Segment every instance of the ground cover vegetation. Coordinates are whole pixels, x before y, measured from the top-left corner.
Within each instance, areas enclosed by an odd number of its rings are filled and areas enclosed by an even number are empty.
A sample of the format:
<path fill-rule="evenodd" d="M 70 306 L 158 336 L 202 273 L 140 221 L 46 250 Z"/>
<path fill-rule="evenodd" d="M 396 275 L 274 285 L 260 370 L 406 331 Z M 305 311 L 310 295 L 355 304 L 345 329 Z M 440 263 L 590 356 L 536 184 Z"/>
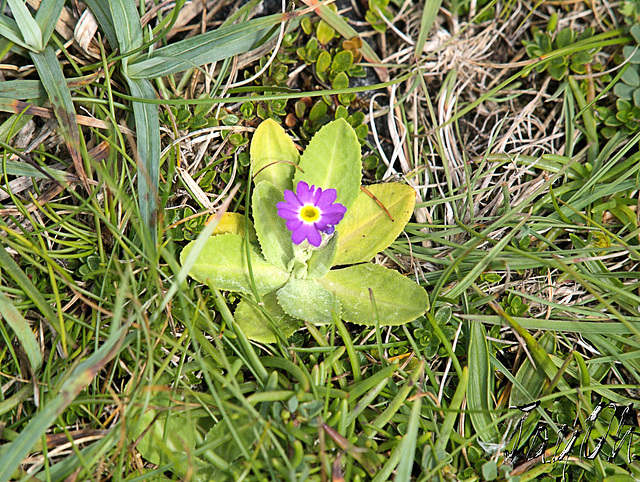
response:
<path fill-rule="evenodd" d="M 0 247 L 0 480 L 588 480 L 625 481 L 638 480 L 640 360 L 639 191 L 640 173 L 640 2 L 513 0 L 357 1 L 273 3 L 265 1 L 135 2 L 129 0 L 39 1 L 6 0 L 0 19 Z M 267 163 L 252 143 L 260 125 L 283 128 L 277 145 L 266 148 L 296 157 L 338 125 L 361 166 L 343 180 L 352 194 L 332 193 L 316 207 L 335 213 L 354 204 L 360 185 L 377 199 L 381 220 L 394 215 L 395 203 L 412 207 L 397 239 L 367 241 L 374 251 L 342 263 L 397 279 L 418 290 L 412 301 L 422 314 L 394 322 L 388 298 L 366 297 L 370 313 L 316 318 L 318 301 L 305 303 L 298 280 L 275 297 L 291 319 L 278 315 L 278 305 L 216 283 L 215 275 L 194 275 L 195 254 L 214 236 L 246 247 L 270 231 L 255 213 L 275 202 L 272 192 L 281 180 L 308 180 L 293 166 L 287 176 L 260 183 Z M 343 267 L 321 257 L 308 283 L 324 283 Z M 251 312 L 264 321 L 268 336 L 244 332 Z M 416 192 L 407 199 L 384 195 L 392 184 Z M 264 256 L 281 271 L 287 267 L 262 245 Z M 340 237 L 325 253 L 340 257 Z M 348 291 L 337 291 L 342 303 L 356 303 Z M 318 229 L 331 236 L 334 228 L 328 220 Z M 295 268 L 309 275 L 307 258 Z M 291 208 L 278 208 L 295 224 Z M 304 232 L 316 247 L 316 232 Z"/>

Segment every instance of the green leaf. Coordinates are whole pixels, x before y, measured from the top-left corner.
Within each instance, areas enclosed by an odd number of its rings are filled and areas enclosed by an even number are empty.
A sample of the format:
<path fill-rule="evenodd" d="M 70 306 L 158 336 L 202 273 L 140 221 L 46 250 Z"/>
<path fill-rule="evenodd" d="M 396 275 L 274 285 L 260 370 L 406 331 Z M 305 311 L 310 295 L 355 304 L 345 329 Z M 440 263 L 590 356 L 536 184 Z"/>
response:
<path fill-rule="evenodd" d="M 322 19 L 318 24 L 316 31 L 316 35 L 319 41 L 322 45 L 326 45 L 336 34 L 335 30 L 326 22 Z"/>
<path fill-rule="evenodd" d="M 7 0 L 13 16 L 21 33 L 21 36 L 29 47 L 33 50 L 38 52 L 42 51 L 44 47 L 42 33 L 38 24 L 32 16 L 25 4 L 24 0 Z"/>
<path fill-rule="evenodd" d="M 131 62 L 127 74 L 132 78 L 155 78 L 180 72 L 247 52 L 260 46 L 271 37 L 283 19 L 282 14 L 277 14 L 221 27 L 206 33 L 159 48 L 146 58 Z"/>
<path fill-rule="evenodd" d="M 636 87 L 619 82 L 614 85 L 614 94 L 622 99 L 631 100 L 633 96 L 633 92 L 635 91 Z"/>
<path fill-rule="evenodd" d="M 478 322 L 471 322 L 471 328 L 468 365 L 469 369 L 469 385 L 467 391 L 467 401 L 470 419 L 481 440 L 487 443 L 497 443 L 500 436 L 494 422 L 493 416 L 495 408 L 491 402 L 492 384 L 492 374 L 490 370 L 489 353 L 487 344 L 486 333 L 482 324 Z"/>
<path fill-rule="evenodd" d="M 0 14 L 0 35 L 10 41 L 28 50 L 35 51 L 35 49 L 26 42 L 23 38 L 20 28 L 14 19 L 8 17 Z"/>
<path fill-rule="evenodd" d="M 206 433 L 205 427 L 212 423 L 210 415 L 205 409 L 186 409 L 190 404 L 179 395 L 159 392 L 151 399 L 150 408 L 140 417 L 131 434 L 133 440 L 140 440 L 136 447 L 145 460 L 157 465 L 162 465 L 173 462 L 176 464 L 170 469 L 175 475 L 184 476 L 193 469 L 193 474 L 190 480 L 199 481 L 212 480 L 213 466 L 199 458 L 192 455 L 188 460 L 184 460 L 184 453 L 194 454 L 198 438 L 202 439 Z M 200 438 L 196 435 L 200 431 Z"/>
<path fill-rule="evenodd" d="M 324 277 L 335 263 L 334 261 L 337 254 L 337 250 L 339 243 L 339 233 L 336 231 L 332 237 L 322 249 L 314 250 L 310 258 L 307 262 L 307 278 L 320 278 Z"/>
<path fill-rule="evenodd" d="M 214 230 L 212 234 L 215 235 L 230 233 L 237 234 L 244 237 L 247 230 L 250 243 L 259 244 L 253 223 L 242 214 L 230 212 L 225 212 Z M 248 226 L 244 226 L 247 224 L 248 222 Z"/>
<path fill-rule="evenodd" d="M 340 302 L 343 308 L 342 318 L 350 322 L 367 325 L 375 325 L 374 313 L 369 293 L 369 288 L 373 291 L 381 325 L 385 326 L 404 324 L 422 315 L 429 308 L 429 301 L 426 291 L 414 282 L 395 271 L 373 264 L 363 264 L 340 269 L 332 270 L 323 278 L 317 280 L 319 284 L 334 294 Z"/>
<path fill-rule="evenodd" d="M 286 339 L 303 326 L 302 321 L 294 318 L 284 312 L 282 308 L 278 303 L 275 291 L 262 296 L 262 308 L 269 313 L 275 324 L 275 328 L 262 311 L 253 303 L 243 300 L 238 304 L 234 314 L 234 318 L 244 334 L 251 339 L 263 343 L 276 343 L 278 338 L 274 330 L 279 330 Z"/>
<path fill-rule="evenodd" d="M 278 123 L 271 118 L 261 123 L 254 133 L 251 143 L 250 152 L 255 185 L 265 180 L 270 182 L 282 192 L 286 189 L 293 190 L 292 178 L 300 157 L 292 139 Z"/>
<path fill-rule="evenodd" d="M 318 58 L 316 62 L 316 71 L 319 72 L 324 72 L 328 69 L 331 64 L 332 58 L 331 60 L 331 56 L 328 51 L 323 51 L 318 57 Z"/>
<path fill-rule="evenodd" d="M 293 247 L 291 239 L 291 233 L 286 226 L 286 220 L 278 216 L 276 204 L 284 200 L 283 193 L 269 181 L 262 181 L 255 188 L 252 197 L 252 208 L 256 232 L 265 259 L 270 263 L 282 269 L 286 270 L 293 256 Z"/>
<path fill-rule="evenodd" d="M 207 278 L 211 279 L 215 286 L 221 290 L 237 291 L 247 293 L 252 293 L 251 280 L 247 263 L 245 239 L 240 235 L 229 233 L 213 236 L 207 240 L 188 274 L 200 282 L 205 283 Z M 259 294 L 267 293 L 275 290 L 284 285 L 289 276 L 287 272 L 270 264 L 265 260 L 254 246 L 250 244 L 251 265 L 256 288 Z M 181 263 L 195 244 L 194 240 L 184 248 L 180 255 Z"/>
<path fill-rule="evenodd" d="M 107 38 L 108 42 L 114 50 L 119 44 L 110 9 L 109 0 L 86 0 L 85 2 L 95 17 L 102 30 Z"/>
<path fill-rule="evenodd" d="M 635 87 L 640 86 L 640 76 L 635 68 L 627 68 L 625 72 L 621 75 L 621 80 L 628 85 Z"/>
<path fill-rule="evenodd" d="M 331 72 L 334 73 L 344 72 L 350 69 L 353 65 L 353 53 L 348 50 L 344 50 L 339 52 L 334 56 L 331 66 Z M 348 86 L 348 79 L 347 84 Z"/>
<path fill-rule="evenodd" d="M 48 401 L 29 421 L 26 427 L 22 428 L 18 436 L 9 445 L 0 458 L 0 480 L 4 481 L 12 479 L 14 472 L 20 465 L 25 457 L 36 443 L 41 440 L 44 434 L 60 415 L 75 399 L 78 395 L 95 377 L 106 364 L 118 353 L 123 341 L 127 326 L 123 326 L 113 331 L 103 345 L 90 356 L 81 362 L 69 373 L 61 373 L 59 379 L 64 380 L 58 392 L 48 397 Z M 113 322 L 119 324 L 121 320 L 119 319 Z"/>
<path fill-rule="evenodd" d="M 527 404 L 537 400 L 542 390 L 547 379 L 546 375 L 542 367 L 537 367 L 532 364 L 529 357 L 526 357 L 524 361 L 518 370 L 515 378 L 521 384 L 514 384 L 511 391 L 509 402 L 509 406 L 518 406 Z M 548 331 L 543 334 L 539 341 L 540 346 L 548 353 L 553 354 L 556 342 L 556 337 L 554 332 Z M 524 389 L 520 389 L 521 385 Z"/>
<path fill-rule="evenodd" d="M 575 35 L 573 29 L 569 28 L 565 28 L 558 33 L 556 37 L 556 44 L 559 48 L 563 48 L 569 46 L 573 41 Z"/>
<path fill-rule="evenodd" d="M 109 0 L 109 4 L 112 21 L 115 27 L 115 31 L 118 41 L 118 46 L 121 53 L 126 54 L 141 47 L 143 43 L 142 27 L 138 10 L 133 0 Z M 122 60 L 125 67 L 125 73 L 128 73 L 127 63 L 128 59 L 126 58 Z"/>
<path fill-rule="evenodd" d="M 488 481 L 492 481 L 496 479 L 498 474 L 497 473 L 497 464 L 494 460 L 490 460 L 482 465 L 482 472 L 484 480 Z"/>
<path fill-rule="evenodd" d="M 345 206 L 348 210 L 355 200 L 359 191 L 362 175 L 361 148 L 356 134 L 352 127 L 343 119 L 338 119 L 322 127 L 311 140 L 300 159 L 300 167 L 303 171 L 296 171 L 294 178 L 294 185 L 301 181 L 326 189 L 332 188 L 337 190 L 337 201 Z"/>
<path fill-rule="evenodd" d="M 377 204 L 373 198 L 361 190 L 354 203 L 347 211 L 343 220 L 337 225 L 336 229 L 340 235 L 337 254 L 334 265 L 352 264 L 369 261 L 379 252 L 385 249 L 395 240 L 405 227 L 413 212 L 415 205 L 415 191 L 410 186 L 396 183 L 370 185 L 365 188 L 387 209 L 393 220 L 393 222 L 384 210 Z"/>
<path fill-rule="evenodd" d="M 309 120 L 313 122 L 319 122 L 326 115 L 327 111 L 327 104 L 321 99 L 316 102 L 312 107 L 309 114 Z"/>
<path fill-rule="evenodd" d="M 336 90 L 339 90 L 348 88 L 349 84 L 349 79 L 346 73 L 342 72 L 341 72 L 336 75 L 332 82 L 332 88 Z"/>
<path fill-rule="evenodd" d="M 132 105 L 135 121 L 137 140 L 138 164 L 137 186 L 138 190 L 138 200 L 143 230 L 149 235 L 154 246 L 157 235 L 157 197 L 159 181 L 160 161 L 160 126 L 157 105 L 133 101 Z M 134 79 L 126 78 L 133 97 L 143 99 L 156 99 L 155 90 L 150 82 L 144 79 Z"/>
<path fill-rule="evenodd" d="M 0 319 L 4 319 L 11 328 L 18 339 L 20 346 L 27 356 L 33 373 L 37 372 L 41 366 L 43 360 L 41 351 L 36 339 L 29 325 L 14 305 L 10 301 L 5 294 L 0 291 Z"/>
<path fill-rule="evenodd" d="M 629 32 L 633 37 L 637 43 L 640 43 L 640 24 L 636 23 L 633 23 L 635 24 L 630 27 Z"/>
<path fill-rule="evenodd" d="M 60 18 L 64 6 L 65 0 L 42 0 L 36 14 L 35 19 L 38 24 L 41 31 L 42 41 L 43 45 L 46 45 L 49 41 L 57 22 Z"/>
<path fill-rule="evenodd" d="M 301 279 L 291 278 L 277 293 L 278 302 L 282 307 L 285 312 L 292 316 L 312 323 L 325 324 L 329 324 L 333 322 L 333 314 L 339 317 L 341 310 L 340 303 L 334 294 L 319 285 L 317 281 L 313 279 Z"/>
<path fill-rule="evenodd" d="M 219 421 L 207 434 L 205 439 L 205 443 L 213 445 L 213 453 L 217 456 L 219 461 L 223 461 L 230 465 L 236 461 L 243 455 L 243 451 L 241 447 L 251 447 L 255 440 L 255 427 L 256 419 L 243 413 L 236 412 L 228 414 L 228 418 Z M 224 472 L 213 472 L 206 480 L 224 480 L 226 477 Z M 229 424 L 232 423 L 236 433 L 232 435 Z M 208 464 L 209 468 L 213 468 L 213 464 Z"/>
<path fill-rule="evenodd" d="M 640 49 L 637 48 L 637 46 L 630 46 L 628 45 L 623 47 L 623 54 L 630 64 L 640 64 Z M 630 65 L 629 68 L 633 68 L 633 65 Z"/>
<path fill-rule="evenodd" d="M 75 109 L 70 91 L 63 73 L 61 65 L 56 56 L 54 49 L 49 45 L 40 53 L 30 53 L 31 57 L 51 103 L 62 134 L 72 159 L 77 176 L 82 180 L 87 192 L 92 192 L 87 180 L 82 158 L 80 152 L 80 130 L 75 115 Z"/>

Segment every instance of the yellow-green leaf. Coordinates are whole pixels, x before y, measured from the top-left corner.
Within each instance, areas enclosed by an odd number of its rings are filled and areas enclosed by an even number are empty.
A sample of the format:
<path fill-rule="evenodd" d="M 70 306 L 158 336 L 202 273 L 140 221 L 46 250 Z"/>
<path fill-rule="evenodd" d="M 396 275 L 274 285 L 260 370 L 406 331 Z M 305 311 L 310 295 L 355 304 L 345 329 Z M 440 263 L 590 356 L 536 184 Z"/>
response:
<path fill-rule="evenodd" d="M 301 279 L 291 278 L 277 293 L 278 302 L 287 313 L 295 317 L 312 323 L 327 324 L 332 323 L 333 319 L 333 313 L 340 317 L 341 306 L 335 295 L 319 285 L 317 281 L 313 279 Z"/>
<path fill-rule="evenodd" d="M 278 303 L 274 292 L 266 295 L 262 297 L 263 308 L 273 318 L 273 324 L 256 305 L 245 300 L 241 301 L 238 305 L 234 314 L 234 318 L 244 334 L 250 339 L 262 343 L 274 343 L 278 340 L 275 331 L 279 330 L 286 339 L 290 336 L 303 325 L 302 321 L 294 318 L 285 313 Z"/>
<path fill-rule="evenodd" d="M 269 181 L 261 181 L 254 189 L 252 197 L 252 208 L 257 236 L 265 259 L 272 264 L 282 269 L 286 270 L 293 256 L 293 246 L 290 232 L 286 226 L 286 220 L 279 216 L 277 210 L 277 203 L 284 200 L 283 193 Z"/>
<path fill-rule="evenodd" d="M 228 233 L 237 234 L 244 237 L 245 235 L 245 224 L 248 223 L 247 228 L 250 242 L 257 243 L 257 237 L 253 223 L 242 214 L 229 212 L 225 212 L 214 230 L 212 234 L 216 235 Z M 212 215 L 207 222 L 210 222 L 216 215 Z"/>
<path fill-rule="evenodd" d="M 370 196 L 361 190 L 354 203 L 347 211 L 344 218 L 336 228 L 340 235 L 338 246 L 338 253 L 334 261 L 334 265 L 352 264 L 369 261 L 379 252 L 385 249 L 395 240 L 405 227 L 413 212 L 415 204 L 415 191 L 410 186 L 397 183 L 369 185 L 365 188 L 380 202 L 384 209 Z"/>
<path fill-rule="evenodd" d="M 301 181 L 325 189 L 337 189 L 337 202 L 343 204 L 348 210 L 355 200 L 359 192 L 362 175 L 361 148 L 356 134 L 352 127 L 343 119 L 338 119 L 322 127 L 311 140 L 300 159 L 299 165 L 301 169 L 296 171 L 294 178 L 294 185 Z"/>
<path fill-rule="evenodd" d="M 293 141 L 279 124 L 272 119 L 268 119 L 261 123 L 253 135 L 250 148 L 250 153 L 255 184 L 257 185 L 262 181 L 269 181 L 282 192 L 286 189 L 292 189 L 292 180 L 295 168 L 299 161 L 300 157 Z"/>
<path fill-rule="evenodd" d="M 350 322 L 367 325 L 375 325 L 376 321 L 374 311 L 369 293 L 370 288 L 373 292 L 381 326 L 400 325 L 413 320 L 422 315 L 429 308 L 429 300 L 426 291 L 419 285 L 395 271 L 373 264 L 362 264 L 329 271 L 325 277 L 317 280 L 319 284 L 334 294 L 341 304 L 342 308 L 342 319 Z"/>
<path fill-rule="evenodd" d="M 218 289 L 249 293 L 253 292 L 247 259 L 247 251 L 245 239 L 240 235 L 229 233 L 210 237 L 205 244 L 188 274 L 204 284 L 209 278 Z M 257 292 L 261 294 L 270 292 L 283 286 L 289 277 L 289 273 L 272 265 L 266 261 L 254 246 L 250 244 L 249 249 L 251 256 L 251 267 Z M 182 263 L 195 243 L 194 240 L 184 248 L 181 254 Z"/>

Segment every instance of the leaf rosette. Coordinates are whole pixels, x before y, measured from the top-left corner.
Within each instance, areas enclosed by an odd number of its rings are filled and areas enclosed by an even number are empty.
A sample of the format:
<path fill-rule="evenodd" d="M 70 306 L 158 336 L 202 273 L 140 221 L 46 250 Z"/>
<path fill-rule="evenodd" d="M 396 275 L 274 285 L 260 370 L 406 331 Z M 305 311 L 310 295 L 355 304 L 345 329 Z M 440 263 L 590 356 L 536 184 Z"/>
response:
<path fill-rule="evenodd" d="M 248 337 L 259 342 L 274 343 L 280 337 L 288 337 L 305 323 L 329 324 L 336 318 L 363 325 L 400 325 L 418 318 L 428 309 L 429 300 L 425 289 L 398 272 L 368 262 L 379 252 L 387 248 L 400 234 L 411 217 L 415 204 L 415 193 L 411 187 L 397 183 L 378 184 L 361 188 L 361 148 L 356 133 L 346 121 L 339 119 L 320 128 L 300 157 L 292 140 L 274 120 L 266 120 L 255 130 L 250 149 L 254 187 L 251 199 L 253 224 L 247 222 L 249 238 L 240 230 L 220 230 L 207 240 L 189 274 L 202 283 L 210 282 L 218 288 L 238 292 L 243 296 L 234 313 L 235 320 Z M 329 218 L 317 224 L 318 234 L 307 223 L 304 237 L 295 231 L 300 228 L 291 205 L 299 209 L 301 221 L 320 221 L 324 210 Z M 194 241 L 184 248 L 181 257 L 183 261 L 194 246 Z M 306 208 L 300 205 L 292 190 L 297 188 L 302 203 L 308 201 Z M 310 202 L 315 191 L 317 204 Z M 326 225 L 340 218 L 339 223 Z"/>

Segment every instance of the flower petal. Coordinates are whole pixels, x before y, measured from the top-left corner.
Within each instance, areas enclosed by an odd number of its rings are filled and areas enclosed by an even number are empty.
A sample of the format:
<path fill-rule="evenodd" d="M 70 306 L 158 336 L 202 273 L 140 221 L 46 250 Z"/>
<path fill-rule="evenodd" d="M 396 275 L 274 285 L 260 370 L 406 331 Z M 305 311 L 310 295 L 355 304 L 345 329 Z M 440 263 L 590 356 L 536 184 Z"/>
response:
<path fill-rule="evenodd" d="M 324 210 L 325 209 L 333 204 L 337 197 L 337 191 L 334 189 L 327 189 L 322 191 L 316 204 L 320 208 Z"/>
<path fill-rule="evenodd" d="M 291 219 L 287 221 L 286 226 L 288 230 L 293 231 L 298 230 L 303 224 L 303 222 L 298 219 Z"/>
<path fill-rule="evenodd" d="M 323 214 L 339 214 L 343 215 L 346 213 L 346 209 L 343 205 L 339 203 L 335 203 L 330 206 L 327 207 L 322 209 Z"/>
<path fill-rule="evenodd" d="M 279 216 L 287 218 L 292 217 L 298 217 L 301 207 L 294 207 L 289 204 L 285 203 L 278 203 L 277 207 Z"/>
<path fill-rule="evenodd" d="M 313 202 L 312 196 L 313 192 L 305 181 L 301 181 L 297 183 L 296 192 L 297 198 L 301 205 L 307 204 Z"/>
<path fill-rule="evenodd" d="M 308 240 L 310 244 L 316 247 L 319 247 L 322 241 L 322 238 L 320 232 L 314 227 L 313 231 L 308 232 L 307 237 Z"/>
<path fill-rule="evenodd" d="M 302 204 L 299 199 L 293 191 L 289 190 L 285 190 L 284 193 L 284 198 L 287 204 L 298 207 L 303 205 Z"/>
<path fill-rule="evenodd" d="M 322 242 L 321 232 L 332 234 L 337 224 L 343 219 L 346 209 L 341 203 L 335 203 L 338 192 L 334 189 L 323 189 L 314 185 L 309 186 L 305 181 L 299 181 L 296 187 L 296 192 L 285 190 L 284 195 L 285 202 L 277 202 L 278 215 L 286 221 L 287 229 L 292 232 L 291 238 L 293 243 L 300 244 L 306 239 L 312 246 L 319 247 Z M 316 222 L 307 222 L 301 215 L 301 211 L 304 206 L 309 206 L 318 211 L 319 217 Z"/>
<path fill-rule="evenodd" d="M 308 240 L 311 245 L 318 247 L 321 242 L 321 236 L 317 229 L 313 225 L 309 224 L 302 223 L 300 227 L 292 231 L 292 241 L 296 244 L 300 244 L 304 239 Z"/>
<path fill-rule="evenodd" d="M 320 188 L 315 188 L 315 186 L 311 186 L 313 204 L 317 206 L 319 205 L 319 201 L 324 191 Z"/>
<path fill-rule="evenodd" d="M 320 220 L 315 223 L 319 229 L 324 230 L 327 225 L 336 225 L 342 220 L 343 216 L 341 213 L 332 214 L 324 214 Z"/>

